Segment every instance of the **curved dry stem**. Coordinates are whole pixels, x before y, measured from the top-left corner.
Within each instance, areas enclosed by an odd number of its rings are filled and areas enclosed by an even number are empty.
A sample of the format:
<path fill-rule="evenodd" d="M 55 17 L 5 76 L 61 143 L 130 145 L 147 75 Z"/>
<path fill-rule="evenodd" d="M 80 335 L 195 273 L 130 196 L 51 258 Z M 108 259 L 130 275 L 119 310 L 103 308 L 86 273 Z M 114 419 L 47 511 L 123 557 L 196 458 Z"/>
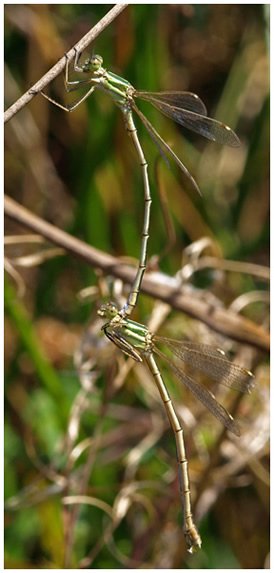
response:
<path fill-rule="evenodd" d="M 173 309 L 181 311 L 203 322 L 215 331 L 242 343 L 249 344 L 261 350 L 268 352 L 270 347 L 269 334 L 265 329 L 246 318 L 230 311 L 220 306 L 215 306 L 202 295 L 183 286 L 177 281 L 159 273 L 151 273 L 144 277 L 142 285 L 142 291 L 155 299 L 159 299 L 169 304 Z M 6 195 L 4 201 L 5 214 L 13 220 L 42 235 L 50 241 L 63 248 L 73 256 L 96 268 L 101 269 L 106 274 L 119 278 L 126 284 L 132 284 L 135 276 L 135 269 L 126 264 L 122 264 L 120 260 L 89 245 L 38 217 Z"/>

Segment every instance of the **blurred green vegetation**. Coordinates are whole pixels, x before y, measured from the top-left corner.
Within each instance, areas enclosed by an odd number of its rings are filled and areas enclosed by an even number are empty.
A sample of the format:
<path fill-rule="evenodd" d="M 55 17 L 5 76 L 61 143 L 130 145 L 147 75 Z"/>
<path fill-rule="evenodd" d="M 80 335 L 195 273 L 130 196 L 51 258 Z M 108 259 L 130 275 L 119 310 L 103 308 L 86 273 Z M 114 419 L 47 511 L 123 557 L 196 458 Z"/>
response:
<path fill-rule="evenodd" d="M 95 270 L 65 254 L 43 262 L 40 266 L 17 268 L 26 286 L 23 298 L 18 297 L 14 282 L 7 275 L 5 331 L 5 497 L 7 501 L 5 542 L 6 568 L 143 568 L 259 568 L 268 567 L 269 519 L 267 414 L 268 368 L 264 356 L 252 356 L 258 386 L 251 395 L 244 398 L 237 414 L 243 423 L 243 436 L 238 442 L 223 441 L 216 467 L 216 482 L 204 473 L 221 428 L 172 377 L 166 366 L 162 369 L 184 422 L 194 500 L 197 493 L 197 517 L 203 542 L 202 550 L 191 556 L 186 554 L 181 529 L 182 518 L 173 437 L 149 376 L 141 364 L 131 369 L 122 356 L 103 342 L 96 313 L 99 297 L 118 294 L 120 285 L 104 281 Z M 105 67 L 129 80 L 136 88 L 150 90 L 187 90 L 197 93 L 207 106 L 208 114 L 226 123 L 237 132 L 242 144 L 238 150 L 222 147 L 181 129 L 144 102 L 137 104 L 194 175 L 203 193 L 203 199 L 186 190 L 177 166 L 172 163 L 170 171 L 160 159 L 158 175 L 168 195 L 168 205 L 176 233 L 176 243 L 160 263 L 160 270 L 174 277 L 181 266 L 183 248 L 204 236 L 210 236 L 223 258 L 269 266 L 269 65 L 268 54 L 269 16 L 268 5 L 154 5 L 130 5 L 98 38 L 90 49 L 103 56 Z M 143 201 L 141 173 L 119 111 L 105 94 L 96 92 L 72 114 L 66 114 L 38 95 L 5 126 L 5 192 L 43 218 L 101 250 L 130 260 L 139 256 Z M 5 5 L 5 103 L 8 107 L 41 76 L 106 13 L 110 6 L 85 4 L 41 5 Z M 266 284 L 250 275 L 230 272 L 220 283 L 216 272 L 206 270 L 195 274 L 192 285 L 218 297 L 226 307 L 238 296 L 256 290 L 266 291 Z M 148 256 L 159 255 L 166 247 L 166 233 L 154 171 L 158 150 L 136 117 L 139 136 L 148 160 L 153 202 Z M 190 318 L 171 311 L 161 331 L 177 339 L 184 336 L 225 347 L 227 342 Z M 155 309 L 153 300 L 141 294 L 134 319 L 147 324 Z M 244 309 L 244 315 L 266 327 L 267 308 L 259 302 Z M 68 102 L 61 76 L 48 88 L 52 96 L 64 103 Z M 26 248 L 20 240 L 6 249 L 9 261 L 26 253 Z M 6 235 L 28 234 L 27 230 L 6 219 Z M 90 499 L 78 505 L 62 504 L 64 496 L 85 495 Z M 81 289 L 94 286 L 92 299 L 81 303 L 78 294 Z M 89 358 L 92 369 L 89 376 L 76 372 Z M 116 523 L 111 532 L 107 507 L 116 509 Z M 247 445 L 254 439 L 254 454 L 246 454 Z M 259 445 L 249 432 L 258 428 Z M 235 467 L 226 474 L 226 459 Z M 95 497 L 109 506 L 94 506 Z M 145 437 L 152 437 L 147 446 L 141 447 Z M 208 482 L 202 497 L 203 477 Z M 236 344 L 227 348 L 240 353 Z M 193 427 L 192 413 L 198 422 Z"/>

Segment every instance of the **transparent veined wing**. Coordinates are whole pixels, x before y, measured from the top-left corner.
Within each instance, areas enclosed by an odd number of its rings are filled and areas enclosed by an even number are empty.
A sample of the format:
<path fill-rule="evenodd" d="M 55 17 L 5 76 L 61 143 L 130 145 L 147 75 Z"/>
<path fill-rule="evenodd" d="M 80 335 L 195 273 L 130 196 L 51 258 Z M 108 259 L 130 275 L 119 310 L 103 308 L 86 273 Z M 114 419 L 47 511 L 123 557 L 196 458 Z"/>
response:
<path fill-rule="evenodd" d="M 166 162 L 169 167 L 169 162 L 167 158 L 164 150 L 168 151 L 180 168 L 186 177 L 191 183 L 192 185 L 200 195 L 202 195 L 200 190 L 195 180 L 182 162 L 168 145 L 157 132 L 152 125 L 142 113 L 136 105 L 135 102 L 132 107 L 138 115 L 155 143 Z"/>
<path fill-rule="evenodd" d="M 185 385 L 206 407 L 221 423 L 237 436 L 240 436 L 240 430 L 238 424 L 222 405 L 218 403 L 214 395 L 204 386 L 195 381 L 194 379 L 179 368 L 161 352 L 158 348 L 154 347 L 155 353 L 168 362 L 170 368 L 175 374 Z"/>
<path fill-rule="evenodd" d="M 178 123 L 184 127 L 213 141 L 222 144 L 234 147 L 238 147 L 240 143 L 239 139 L 232 129 L 223 123 L 196 112 L 183 108 L 169 104 L 162 100 L 151 97 L 152 98 L 139 96 L 148 101 L 155 107 L 165 115 Z M 136 92 L 133 94 L 137 96 L 144 92 Z"/>
<path fill-rule="evenodd" d="M 163 337 L 154 336 L 152 340 L 163 344 L 172 351 L 175 356 L 184 362 L 211 378 L 228 387 L 238 391 L 250 393 L 252 386 L 254 386 L 254 377 L 252 373 L 245 369 L 233 363 L 226 358 L 222 350 L 210 346 L 188 341 L 179 341 Z"/>
<path fill-rule="evenodd" d="M 155 92 L 140 90 L 134 91 L 134 96 L 138 97 L 145 100 L 150 101 L 154 100 L 156 106 L 157 102 L 162 103 L 171 106 L 173 106 L 187 110 L 206 116 L 207 116 L 207 111 L 206 107 L 200 98 L 195 94 L 191 92 L 177 91 L 171 91 Z"/>

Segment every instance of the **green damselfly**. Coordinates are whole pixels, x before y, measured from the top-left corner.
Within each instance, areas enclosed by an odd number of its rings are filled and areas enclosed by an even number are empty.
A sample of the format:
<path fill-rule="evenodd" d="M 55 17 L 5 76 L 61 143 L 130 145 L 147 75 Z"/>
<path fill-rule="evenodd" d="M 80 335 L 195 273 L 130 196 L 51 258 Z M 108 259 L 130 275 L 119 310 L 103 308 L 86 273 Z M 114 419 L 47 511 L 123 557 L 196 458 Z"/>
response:
<path fill-rule="evenodd" d="M 169 363 L 171 369 L 186 386 L 209 410 L 225 427 L 237 436 L 241 436 L 238 424 L 222 405 L 218 403 L 213 394 L 204 386 L 196 381 L 182 369 L 182 365 L 176 364 L 163 353 L 156 345 L 160 344 L 171 350 L 178 360 L 187 364 L 217 381 L 230 388 L 243 392 L 250 392 L 254 382 L 254 375 L 249 371 L 232 363 L 225 358 L 225 354 L 221 349 L 202 344 L 186 341 L 179 341 L 155 335 L 143 325 L 121 316 L 115 303 L 109 302 L 100 307 L 98 314 L 109 321 L 102 327 L 106 336 L 123 352 L 128 356 L 139 362 L 144 361 L 153 375 L 165 407 L 175 437 L 178 463 L 181 495 L 183 511 L 183 529 L 188 550 L 191 554 L 195 548 L 201 546 L 201 538 L 192 517 L 190 485 L 188 473 L 188 466 L 183 437 L 183 431 L 153 354 L 156 354 Z"/>
<path fill-rule="evenodd" d="M 40 92 L 50 101 L 65 111 L 70 112 L 74 110 L 97 88 L 109 94 L 115 103 L 120 109 L 123 115 L 126 129 L 133 141 L 142 171 L 144 187 L 145 205 L 139 265 L 133 285 L 126 304 L 120 312 L 121 316 L 130 316 L 136 305 L 144 272 L 146 267 L 147 247 L 149 231 L 151 200 L 148 172 L 148 165 L 138 138 L 132 114 L 132 109 L 137 113 L 168 165 L 166 151 L 170 154 L 195 189 L 200 193 L 197 183 L 180 159 L 158 133 L 152 125 L 138 108 L 135 102 L 135 97 L 148 101 L 161 112 L 183 126 L 213 141 L 234 147 L 239 146 L 240 142 L 236 134 L 225 124 L 208 117 L 206 107 L 199 97 L 195 93 L 180 91 L 173 91 L 153 92 L 136 90 L 127 80 L 103 68 L 103 58 L 99 55 L 93 55 L 85 61 L 83 65 L 79 65 L 80 54 L 75 49 L 74 72 L 89 74 L 88 78 L 81 80 L 69 81 L 69 63 L 67 58 L 65 73 L 65 86 L 67 91 L 71 92 L 86 86 L 90 86 L 87 92 L 75 101 L 66 106 L 57 102 L 44 93 Z"/>

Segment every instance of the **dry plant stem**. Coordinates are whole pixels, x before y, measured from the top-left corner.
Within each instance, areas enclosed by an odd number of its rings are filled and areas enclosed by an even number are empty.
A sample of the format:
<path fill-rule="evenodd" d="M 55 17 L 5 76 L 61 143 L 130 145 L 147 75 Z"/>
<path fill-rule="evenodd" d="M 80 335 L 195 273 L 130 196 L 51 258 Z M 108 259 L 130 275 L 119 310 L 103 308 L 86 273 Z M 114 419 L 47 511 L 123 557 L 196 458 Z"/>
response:
<path fill-rule="evenodd" d="M 95 427 L 93 435 L 93 442 L 89 449 L 88 456 L 80 480 L 79 490 L 77 495 L 86 495 L 88 483 L 91 473 L 92 468 L 94 463 L 97 450 L 99 447 L 101 435 L 101 431 L 106 409 L 109 405 L 104 402 L 101 406 L 99 419 Z M 71 568 L 72 566 L 71 562 L 74 545 L 75 526 L 78 518 L 81 507 L 81 504 L 77 504 L 71 508 L 69 524 L 67 526 L 65 550 L 64 563 L 64 568 Z"/>
<path fill-rule="evenodd" d="M 142 284 L 142 292 L 167 303 L 174 309 L 181 311 L 203 322 L 216 331 L 242 343 L 249 344 L 268 353 L 270 344 L 269 339 L 269 333 L 251 321 L 222 307 L 214 306 L 201 297 L 192 294 L 183 287 L 177 288 L 160 282 L 158 273 L 155 279 L 152 274 L 144 277 Z M 38 233 L 76 257 L 96 268 L 103 270 L 107 274 L 121 279 L 125 284 L 132 284 L 137 269 L 121 263 L 118 259 L 91 246 L 61 230 L 32 213 L 7 196 L 4 196 L 4 204 L 5 214 L 15 221 Z"/>
<path fill-rule="evenodd" d="M 63 57 L 37 82 L 6 111 L 4 115 L 4 122 L 8 121 L 20 110 L 34 97 L 35 93 L 40 91 L 56 77 L 60 74 L 65 67 L 66 63 L 66 57 Z M 83 51 L 128 5 L 129 4 L 118 4 L 109 10 L 109 12 L 80 40 L 67 54 L 67 58 L 70 63 L 75 57 L 75 49 L 79 52 Z"/>
<path fill-rule="evenodd" d="M 200 270 L 209 268 L 218 269 L 226 271 L 245 273 L 250 274 L 259 278 L 267 282 L 270 280 L 270 269 L 261 265 L 257 264 L 249 263 L 244 263 L 240 261 L 227 260 L 223 260 L 215 257 L 205 256 L 203 258 L 189 264 L 193 266 L 193 272 Z"/>
<path fill-rule="evenodd" d="M 76 504 L 72 507 L 72 511 L 69 511 L 69 518 L 67 522 L 66 540 L 65 545 L 64 568 L 71 568 L 72 566 L 71 561 L 74 548 L 74 543 L 75 527 L 79 514 L 81 508 L 81 504 Z M 94 436 L 94 440 L 93 445 L 89 448 L 88 457 L 82 473 L 78 495 L 82 495 L 86 494 L 88 482 L 91 472 L 92 467 L 94 462 L 96 451 L 100 439 L 100 435 L 102 423 L 102 420 L 100 419 L 95 429 Z M 66 495 L 70 495 L 69 493 Z"/>

